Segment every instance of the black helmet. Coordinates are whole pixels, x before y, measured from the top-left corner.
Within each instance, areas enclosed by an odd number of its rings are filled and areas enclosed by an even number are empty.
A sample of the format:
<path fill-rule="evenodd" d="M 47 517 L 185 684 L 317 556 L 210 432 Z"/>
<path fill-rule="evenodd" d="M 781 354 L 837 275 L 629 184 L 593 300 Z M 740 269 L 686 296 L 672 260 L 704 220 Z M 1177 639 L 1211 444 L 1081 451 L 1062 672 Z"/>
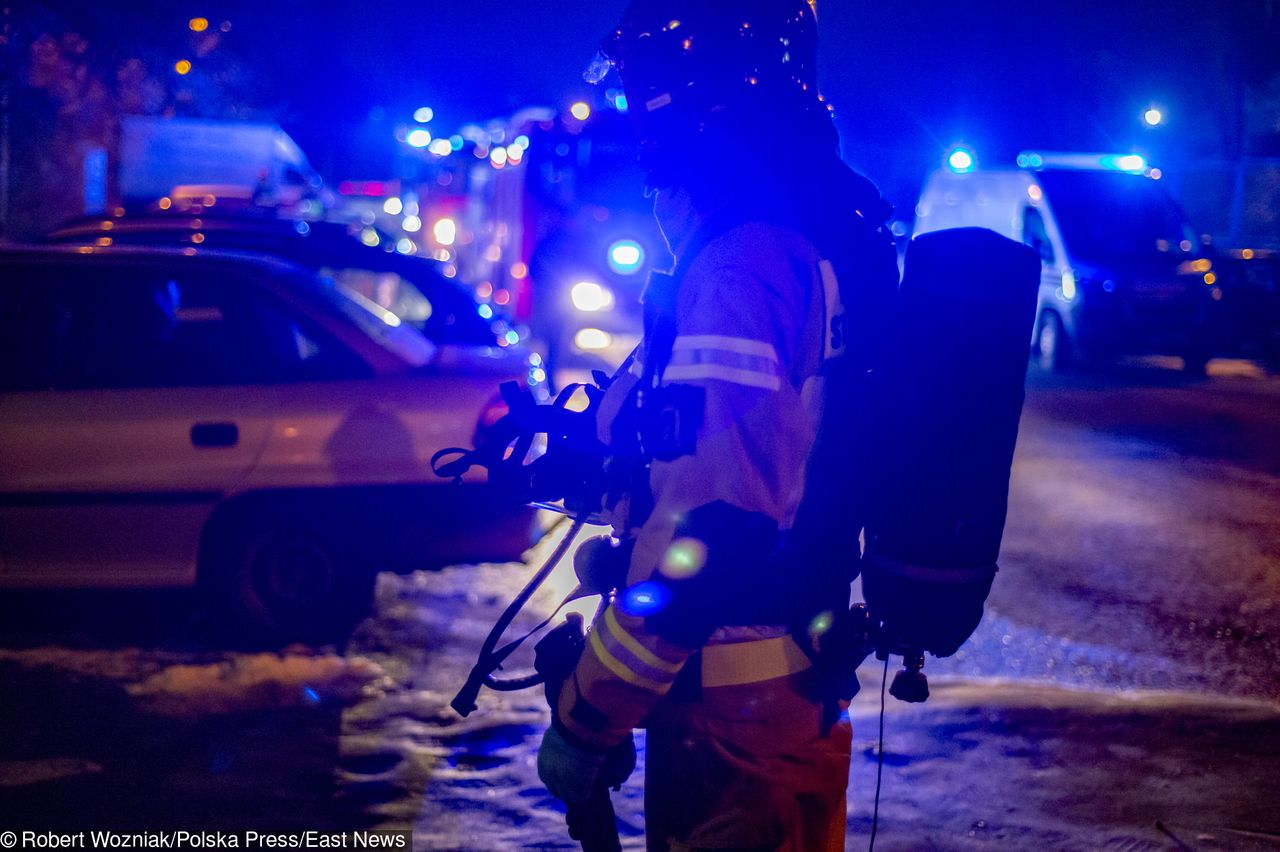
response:
<path fill-rule="evenodd" d="M 620 73 L 628 106 L 637 121 L 647 167 L 652 171 L 684 152 L 686 160 L 698 146 L 698 137 L 711 131 L 720 145 L 726 140 L 747 143 L 764 128 L 786 126 L 790 131 L 814 125 L 830 132 L 829 110 L 818 91 L 816 76 L 816 20 L 809 0 L 631 0 L 618 27 L 606 37 L 588 78 L 599 83 L 612 67 Z"/>

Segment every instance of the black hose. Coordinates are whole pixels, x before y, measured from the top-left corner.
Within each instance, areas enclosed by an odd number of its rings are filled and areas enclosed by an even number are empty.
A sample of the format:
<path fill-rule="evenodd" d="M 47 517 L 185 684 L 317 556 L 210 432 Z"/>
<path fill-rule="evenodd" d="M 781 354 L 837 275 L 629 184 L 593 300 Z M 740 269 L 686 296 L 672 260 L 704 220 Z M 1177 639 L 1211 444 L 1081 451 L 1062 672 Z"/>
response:
<path fill-rule="evenodd" d="M 499 641 L 514 619 L 564 556 L 585 524 L 584 519 L 575 519 L 568 532 L 548 558 L 497 620 L 483 644 L 476 663 L 463 686 L 451 702 L 451 707 L 462 716 L 467 716 L 477 708 L 476 700 L 481 687 L 486 685 L 496 689 L 518 689 L 536 685 L 542 681 L 539 675 L 504 681 L 493 678 L 492 674 L 520 643 L 515 641 L 502 648 L 501 652 L 494 653 Z"/>

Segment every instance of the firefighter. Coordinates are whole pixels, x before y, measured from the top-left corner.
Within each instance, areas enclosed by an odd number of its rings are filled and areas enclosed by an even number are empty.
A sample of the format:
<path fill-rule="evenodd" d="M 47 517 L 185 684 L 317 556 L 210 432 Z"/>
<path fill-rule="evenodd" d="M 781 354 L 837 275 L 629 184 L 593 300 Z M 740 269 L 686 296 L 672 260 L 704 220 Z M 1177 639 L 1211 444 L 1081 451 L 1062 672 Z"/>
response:
<path fill-rule="evenodd" d="M 633 0 L 603 47 L 598 71 L 617 70 L 636 121 L 656 216 L 677 261 L 672 274 L 654 276 L 645 295 L 646 337 L 629 371 L 610 385 L 599 414 L 600 435 L 615 449 L 630 445 L 651 462 L 614 506 L 615 534 L 628 545 L 627 579 L 594 625 L 577 668 L 560 691 L 538 757 L 539 775 L 552 793 L 566 802 L 585 802 L 600 785 L 619 785 L 634 768 L 633 728 L 646 727 L 645 827 L 650 849 L 842 849 L 851 733 L 818 653 L 821 635 L 848 607 L 863 503 L 854 467 L 835 472 L 829 459 L 857 460 L 862 391 L 897 283 L 896 254 L 884 224 L 891 210 L 868 181 L 842 165 L 832 118 L 816 87 L 816 23 L 806 0 L 747 0 L 734 4 L 687 0 Z"/>

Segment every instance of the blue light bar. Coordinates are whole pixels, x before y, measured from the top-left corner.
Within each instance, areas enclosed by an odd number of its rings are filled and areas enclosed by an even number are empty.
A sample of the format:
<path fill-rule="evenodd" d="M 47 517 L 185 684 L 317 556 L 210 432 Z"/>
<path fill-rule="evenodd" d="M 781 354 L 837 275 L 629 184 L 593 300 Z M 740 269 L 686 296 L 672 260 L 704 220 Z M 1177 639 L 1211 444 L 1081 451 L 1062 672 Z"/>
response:
<path fill-rule="evenodd" d="M 1067 153 L 1051 153 L 1023 152 L 1016 158 L 1019 167 L 1033 170 L 1047 168 L 1086 170 L 1102 170 L 1142 175 L 1147 173 L 1148 163 L 1142 155 L 1137 154 Z"/>

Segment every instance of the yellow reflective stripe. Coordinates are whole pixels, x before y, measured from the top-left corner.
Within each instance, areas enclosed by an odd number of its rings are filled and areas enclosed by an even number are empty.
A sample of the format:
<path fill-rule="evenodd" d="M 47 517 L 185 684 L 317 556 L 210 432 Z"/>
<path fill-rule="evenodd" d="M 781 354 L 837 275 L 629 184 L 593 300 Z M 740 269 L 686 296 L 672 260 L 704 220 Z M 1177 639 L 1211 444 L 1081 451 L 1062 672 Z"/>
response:
<path fill-rule="evenodd" d="M 702 666 L 701 679 L 703 687 L 733 686 L 780 678 L 808 669 L 812 664 L 809 658 L 789 635 L 775 638 L 745 642 L 707 645 L 702 648 Z"/>
<path fill-rule="evenodd" d="M 614 657 L 603 644 L 597 632 L 592 631 L 589 641 L 589 645 L 601 663 L 612 673 L 623 680 L 633 685 L 654 693 L 663 694 L 669 689 L 671 684 L 658 682 L 634 672 Z"/>
<path fill-rule="evenodd" d="M 617 620 L 614 607 L 610 606 L 606 611 L 604 622 L 612 637 L 644 663 L 654 668 L 674 674 L 678 673 L 684 663 L 668 661 L 654 654 L 626 631 Z"/>

